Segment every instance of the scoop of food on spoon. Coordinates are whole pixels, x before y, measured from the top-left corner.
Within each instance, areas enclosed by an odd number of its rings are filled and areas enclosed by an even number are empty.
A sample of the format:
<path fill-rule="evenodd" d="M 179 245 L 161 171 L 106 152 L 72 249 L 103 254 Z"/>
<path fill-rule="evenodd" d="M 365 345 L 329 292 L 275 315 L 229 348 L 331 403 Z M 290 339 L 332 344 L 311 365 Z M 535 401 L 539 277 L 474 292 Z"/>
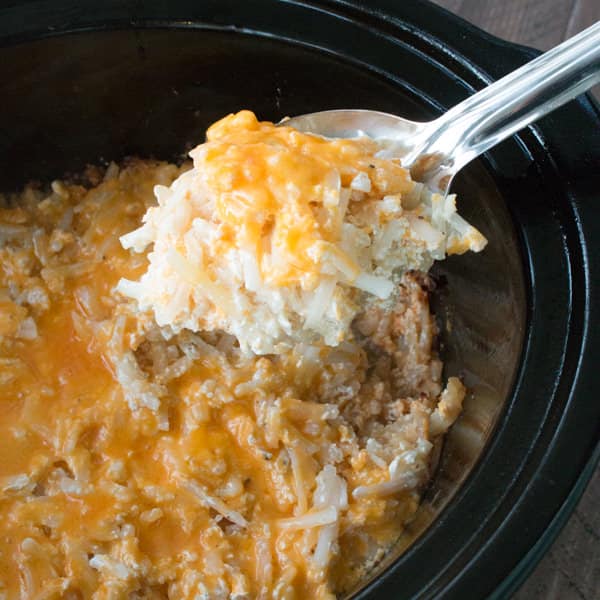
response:
<path fill-rule="evenodd" d="M 366 136 L 384 143 L 386 157 L 401 157 L 402 165 L 410 169 L 414 179 L 421 181 L 434 191 L 446 194 L 455 174 L 470 161 L 513 134 L 584 92 L 600 81 L 600 21 L 592 26 L 471 96 L 432 122 L 415 122 L 394 115 L 368 110 L 332 110 L 297 116 L 282 122 L 299 130 L 333 138 L 350 138 Z"/>

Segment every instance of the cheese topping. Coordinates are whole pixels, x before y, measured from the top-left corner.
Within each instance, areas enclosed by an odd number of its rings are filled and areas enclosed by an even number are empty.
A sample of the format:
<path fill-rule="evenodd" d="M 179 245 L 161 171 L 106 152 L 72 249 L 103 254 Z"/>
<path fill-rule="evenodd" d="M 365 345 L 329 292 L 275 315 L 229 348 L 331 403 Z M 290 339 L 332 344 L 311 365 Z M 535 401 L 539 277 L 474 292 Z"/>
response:
<path fill-rule="evenodd" d="M 260 273 L 267 285 L 283 285 L 298 284 L 305 289 L 315 289 L 321 274 L 323 253 L 336 251 L 347 266 L 348 280 L 354 281 L 361 269 L 346 250 L 336 248 L 342 241 L 344 220 L 348 209 L 348 191 L 356 179 L 362 176 L 364 180 L 358 190 L 380 196 L 407 194 L 413 187 L 408 172 L 396 162 L 377 158 L 378 145 L 366 138 L 361 140 L 330 140 L 302 133 L 286 126 L 276 127 L 270 123 L 259 123 L 252 113 L 244 111 L 221 120 L 207 131 L 207 143 L 196 148 L 191 154 L 202 184 L 215 193 L 216 218 L 224 225 L 224 253 L 228 244 L 241 248 L 247 247 L 256 255 Z"/>
<path fill-rule="evenodd" d="M 433 195 L 413 181 L 397 160 L 380 158 L 378 144 L 367 138 L 352 140 L 331 140 L 299 132 L 289 127 L 258 122 L 253 113 L 244 111 L 220 120 L 208 130 L 207 141 L 190 152 L 195 166 L 167 188 L 156 189 L 159 206 L 149 210 L 140 229 L 122 237 L 123 246 L 141 251 L 153 243 L 149 267 L 139 282 L 123 281 L 118 290 L 137 300 L 140 310 L 151 310 L 159 324 L 177 330 L 224 330 L 236 337 L 244 349 L 260 354 L 285 352 L 299 341 L 311 341 L 321 336 L 332 347 L 350 337 L 350 323 L 369 297 L 389 299 L 399 278 L 410 269 L 428 270 L 434 260 L 466 249 L 481 250 L 486 239 L 457 215 L 453 197 Z"/>
<path fill-rule="evenodd" d="M 105 600 L 119 598 L 219 599 L 223 598 L 330 599 L 352 586 L 396 539 L 417 508 L 421 486 L 428 480 L 431 450 L 459 413 L 465 388 L 454 378 L 442 393 L 441 365 L 432 348 L 436 329 L 428 309 L 424 277 L 408 272 L 390 305 L 373 303 L 355 320 L 356 336 L 331 344 L 320 337 L 296 341 L 278 355 L 262 356 L 242 351 L 235 337 L 218 329 L 225 315 L 253 314 L 262 284 L 272 304 L 253 318 L 258 332 L 270 327 L 265 346 L 282 337 L 291 294 L 312 293 L 309 313 L 296 312 L 318 332 L 320 322 L 337 319 L 357 268 L 364 277 L 386 278 L 361 257 L 344 240 L 346 226 L 368 246 L 365 230 L 372 218 L 359 208 L 369 189 L 389 195 L 377 201 L 378 223 L 413 223 L 419 249 L 438 242 L 434 216 L 436 199 L 427 199 L 431 220 L 402 205 L 415 186 L 397 165 L 377 162 L 371 142 L 332 142 L 259 123 L 248 112 L 221 121 L 209 133 L 209 143 L 194 151 L 195 169 L 141 161 L 99 172 L 91 169 L 87 187 L 54 182 L 49 195 L 29 186 L 19 197 L 0 198 L 0 598 L 53 598 Z M 150 311 L 140 311 L 136 295 L 159 267 Z M 186 315 L 180 306 L 198 310 L 194 317 L 204 330 L 174 325 Z M 353 223 L 339 225 L 345 202 L 355 203 Z M 139 240 L 127 232 L 137 229 L 146 213 Z M 138 253 L 122 248 L 119 236 L 135 247 Z M 153 313 L 173 316 L 157 325 Z M 276 173 L 267 168 L 270 161 L 279 161 Z M 388 242 L 378 238 L 376 253 Z"/>

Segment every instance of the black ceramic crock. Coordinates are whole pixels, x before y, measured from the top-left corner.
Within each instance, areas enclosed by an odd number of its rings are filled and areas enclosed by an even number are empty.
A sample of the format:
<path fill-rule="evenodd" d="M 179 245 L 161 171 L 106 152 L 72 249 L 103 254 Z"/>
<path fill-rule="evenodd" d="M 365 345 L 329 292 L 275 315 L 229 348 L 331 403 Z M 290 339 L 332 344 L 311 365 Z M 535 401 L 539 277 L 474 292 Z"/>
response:
<path fill-rule="evenodd" d="M 386 558 L 348 598 L 506 598 L 515 590 L 563 525 L 588 480 L 599 456 L 600 406 L 597 374 L 600 355 L 600 111 L 589 98 L 581 97 L 507 141 L 468 167 L 456 182 L 461 211 L 487 234 L 490 243 L 484 254 L 449 259 L 436 270 L 442 285 L 435 299 L 448 373 L 461 373 L 472 392 L 463 415 L 448 437 L 439 467 L 415 522 Z M 502 42 L 430 4 L 413 0 L 331 1 L 257 0 L 39 1 L 4 2 L 0 9 L 0 190 L 14 190 L 32 178 L 44 181 L 83 169 L 83 165 L 134 155 L 178 160 L 185 148 L 200 141 L 209 122 L 245 106 L 266 120 L 329 108 L 373 108 L 417 119 L 428 119 L 533 57 L 534 51 Z"/>

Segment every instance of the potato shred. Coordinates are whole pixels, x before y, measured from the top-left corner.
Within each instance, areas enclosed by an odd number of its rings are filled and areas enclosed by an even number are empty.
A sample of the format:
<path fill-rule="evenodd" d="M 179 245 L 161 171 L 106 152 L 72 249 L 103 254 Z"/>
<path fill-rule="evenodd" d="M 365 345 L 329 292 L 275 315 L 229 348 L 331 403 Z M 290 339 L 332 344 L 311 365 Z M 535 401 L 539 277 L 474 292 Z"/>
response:
<path fill-rule="evenodd" d="M 429 480 L 432 451 L 459 413 L 466 389 L 455 377 L 442 386 L 442 365 L 433 347 L 437 332 L 427 299 L 434 282 L 422 272 L 445 253 L 482 248 L 484 238 L 456 214 L 453 200 L 426 193 L 397 163 L 377 158 L 377 148 L 368 140 L 333 142 L 259 122 L 246 111 L 215 124 L 206 143 L 192 152 L 194 167 L 139 160 L 87 171 L 84 184 L 54 182 L 48 192 L 29 186 L 20 194 L 0 199 L 0 598 L 176 599 L 329 598 L 353 586 L 397 538 L 416 511 L 423 486 Z"/>

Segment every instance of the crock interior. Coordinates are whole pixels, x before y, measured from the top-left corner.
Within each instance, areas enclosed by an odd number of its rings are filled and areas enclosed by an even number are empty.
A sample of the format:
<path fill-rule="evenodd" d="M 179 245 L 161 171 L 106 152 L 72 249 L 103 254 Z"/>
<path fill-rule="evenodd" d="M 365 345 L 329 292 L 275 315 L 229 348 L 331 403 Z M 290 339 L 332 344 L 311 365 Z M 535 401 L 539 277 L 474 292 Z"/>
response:
<path fill-rule="evenodd" d="M 206 126 L 224 114 L 248 107 L 264 119 L 277 120 L 284 116 L 332 108 L 370 108 L 401 114 L 414 119 L 425 119 L 432 115 L 407 90 L 374 73 L 309 49 L 266 38 L 227 32 L 170 30 L 133 30 L 109 32 L 90 32 L 46 39 L 1 48 L 0 91 L 4 110 L 0 111 L 0 162 L 3 166 L 0 190 L 16 189 L 30 179 L 45 181 L 79 171 L 88 163 L 121 159 L 128 155 L 179 160 L 185 150 L 202 140 Z M 464 413 L 448 436 L 438 471 L 416 519 L 394 551 L 372 572 L 374 578 L 432 522 L 451 498 L 483 452 L 509 394 L 519 363 L 525 325 L 525 291 L 520 247 L 506 207 L 493 179 L 482 163 L 475 162 L 456 181 L 460 211 L 488 237 L 489 247 L 480 255 L 455 256 L 437 267 L 435 272 L 447 282 L 436 295 L 436 312 L 442 325 L 443 354 L 448 374 L 460 374 L 471 391 Z"/>

